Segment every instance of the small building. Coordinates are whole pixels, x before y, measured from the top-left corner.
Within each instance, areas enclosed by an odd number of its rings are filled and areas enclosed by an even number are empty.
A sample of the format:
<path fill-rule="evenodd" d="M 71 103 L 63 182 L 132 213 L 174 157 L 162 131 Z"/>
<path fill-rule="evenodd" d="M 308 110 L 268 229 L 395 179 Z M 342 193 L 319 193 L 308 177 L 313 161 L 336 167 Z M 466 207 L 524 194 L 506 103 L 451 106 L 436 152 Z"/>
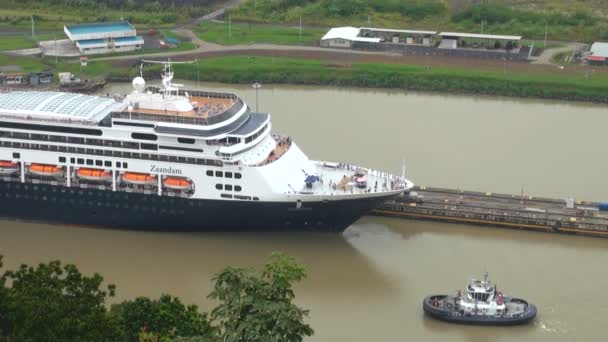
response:
<path fill-rule="evenodd" d="M 27 82 L 27 78 L 24 72 L 13 72 L 11 73 L 4 73 L 0 74 L 0 84 L 7 85 L 19 85 L 26 84 Z"/>
<path fill-rule="evenodd" d="M 482 34 L 454 32 L 442 32 L 438 34 L 441 38 L 441 42 L 438 48 L 449 49 L 457 49 L 461 48 L 493 50 L 501 50 L 507 52 L 513 52 L 517 53 L 521 47 L 521 36 Z"/>
<path fill-rule="evenodd" d="M 29 76 L 29 84 L 31 85 L 48 84 L 52 83 L 53 76 L 53 72 L 51 71 L 44 71 L 42 72 L 34 73 L 30 73 Z"/>
<path fill-rule="evenodd" d="M 380 38 L 384 41 L 399 44 L 431 46 L 433 45 L 433 38 L 437 32 L 433 31 L 409 30 L 394 29 L 374 28 L 364 27 L 360 29 L 360 36 L 367 37 Z"/>
<path fill-rule="evenodd" d="M 352 48 L 352 43 L 357 41 L 360 42 L 365 42 L 378 43 L 382 41 L 380 38 L 375 38 L 363 37 L 359 36 L 361 31 L 361 28 L 349 27 L 339 27 L 330 29 L 321 39 L 320 44 L 322 47 L 343 48 Z"/>
<path fill-rule="evenodd" d="M 586 58 L 589 63 L 599 65 L 604 65 L 608 64 L 608 43 L 604 42 L 596 42 L 592 44 L 590 49 L 589 54 Z"/>
<path fill-rule="evenodd" d="M 82 55 L 132 51 L 142 49 L 144 42 L 143 38 L 137 35 L 135 28 L 129 22 L 114 22 L 112 23 L 99 23 L 72 25 L 68 25 L 64 26 L 64 31 L 68 37 L 76 46 Z"/>

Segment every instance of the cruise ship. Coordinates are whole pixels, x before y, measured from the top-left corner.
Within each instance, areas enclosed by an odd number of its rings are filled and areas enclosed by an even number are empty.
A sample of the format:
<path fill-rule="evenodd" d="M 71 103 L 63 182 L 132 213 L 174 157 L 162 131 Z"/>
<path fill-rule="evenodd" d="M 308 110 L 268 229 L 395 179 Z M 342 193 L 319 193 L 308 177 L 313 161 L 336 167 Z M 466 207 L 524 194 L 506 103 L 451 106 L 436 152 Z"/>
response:
<path fill-rule="evenodd" d="M 174 72 L 167 63 L 162 72 L 162 84 L 148 87 L 142 76 L 134 78 L 132 93 L 120 97 L 98 96 L 48 91 L 12 91 L 0 93 L 0 217 L 69 224 L 140 230 L 184 231 L 317 231 L 340 232 L 382 202 L 408 191 L 414 185 L 404 177 L 348 164 L 311 160 L 289 136 L 272 133 L 271 114 L 254 111 L 236 94 L 185 89 L 172 81 Z"/>

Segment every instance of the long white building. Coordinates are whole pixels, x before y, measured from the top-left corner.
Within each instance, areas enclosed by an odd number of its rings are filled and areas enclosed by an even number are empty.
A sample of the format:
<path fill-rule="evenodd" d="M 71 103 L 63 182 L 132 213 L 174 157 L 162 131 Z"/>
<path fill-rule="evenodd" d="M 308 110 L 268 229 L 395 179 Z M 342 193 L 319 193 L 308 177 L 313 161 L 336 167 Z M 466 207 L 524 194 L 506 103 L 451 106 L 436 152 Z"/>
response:
<path fill-rule="evenodd" d="M 132 51 L 142 49 L 144 44 L 143 38 L 137 35 L 136 29 L 129 22 L 114 22 L 112 23 L 99 23 L 72 25 L 68 25 L 64 26 L 64 31 L 68 37 L 76 46 L 83 55 L 97 54 Z"/>

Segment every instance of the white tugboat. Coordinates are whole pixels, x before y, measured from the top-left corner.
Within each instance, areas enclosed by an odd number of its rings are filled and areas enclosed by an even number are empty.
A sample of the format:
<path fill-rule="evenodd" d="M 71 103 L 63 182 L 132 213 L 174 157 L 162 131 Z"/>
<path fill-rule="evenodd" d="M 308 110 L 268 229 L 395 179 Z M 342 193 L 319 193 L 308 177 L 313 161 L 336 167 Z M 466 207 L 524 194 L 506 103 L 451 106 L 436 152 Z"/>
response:
<path fill-rule="evenodd" d="M 498 291 L 496 285 L 491 283 L 488 279 L 488 275 L 486 272 L 483 280 L 473 279 L 463 293 L 459 290 L 455 296 L 443 295 L 433 295 L 425 298 L 423 304 L 424 312 L 433 318 L 453 323 L 481 325 L 516 325 L 528 323 L 535 318 L 537 311 L 535 306 L 522 299 L 508 297 Z"/>

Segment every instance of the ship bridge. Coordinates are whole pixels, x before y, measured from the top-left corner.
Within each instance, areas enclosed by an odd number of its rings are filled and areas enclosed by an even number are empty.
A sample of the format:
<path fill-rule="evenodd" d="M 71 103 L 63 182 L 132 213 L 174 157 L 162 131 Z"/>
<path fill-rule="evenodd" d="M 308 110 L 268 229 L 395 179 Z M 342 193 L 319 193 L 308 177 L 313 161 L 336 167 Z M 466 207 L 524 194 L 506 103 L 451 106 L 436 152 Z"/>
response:
<path fill-rule="evenodd" d="M 170 94 L 164 93 L 159 87 L 149 87 L 139 96 L 135 95 L 129 98 L 122 111 L 112 113 L 113 124 L 128 125 L 128 121 L 133 121 L 132 126 L 148 125 L 158 133 L 163 133 L 181 135 L 189 135 L 203 137 L 210 137 L 229 133 L 240 127 L 249 120 L 251 112 L 244 102 L 234 94 L 190 90 L 186 91 L 180 90 Z"/>

